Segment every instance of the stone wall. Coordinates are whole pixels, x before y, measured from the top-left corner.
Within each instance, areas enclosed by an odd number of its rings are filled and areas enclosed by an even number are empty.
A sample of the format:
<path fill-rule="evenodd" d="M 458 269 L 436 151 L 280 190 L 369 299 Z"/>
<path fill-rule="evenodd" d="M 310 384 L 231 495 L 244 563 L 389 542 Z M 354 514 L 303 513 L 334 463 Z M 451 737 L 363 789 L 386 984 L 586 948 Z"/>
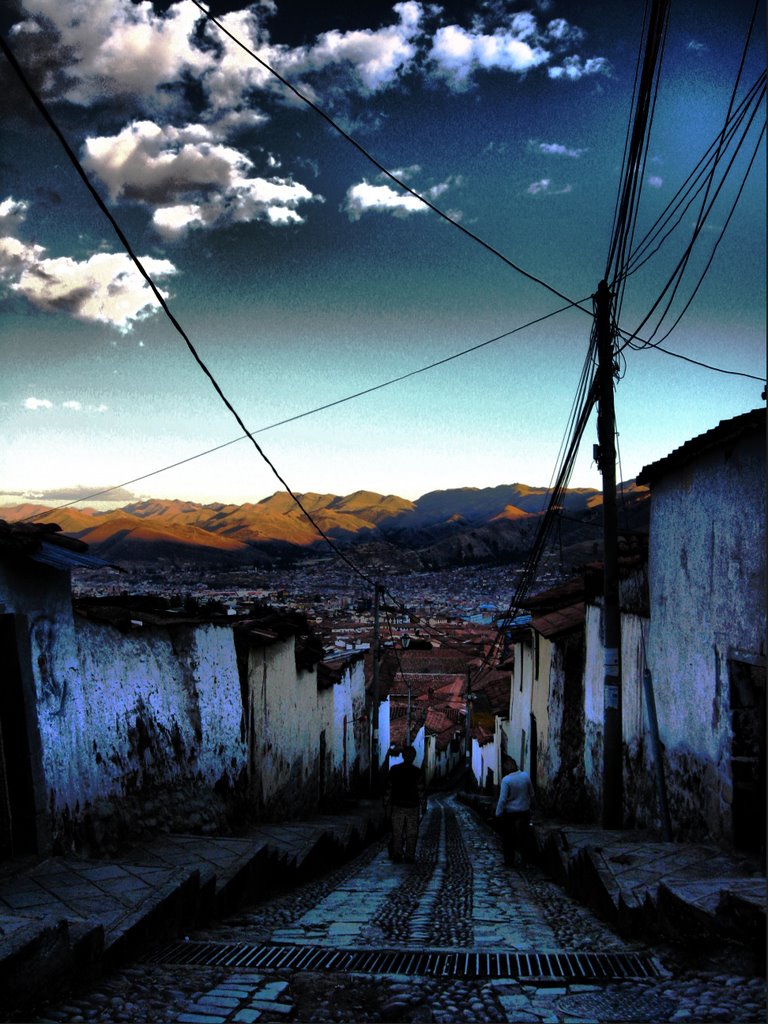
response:
<path fill-rule="evenodd" d="M 664 745 L 673 833 L 680 836 L 729 838 L 732 832 L 731 809 L 733 786 L 730 675 L 734 659 L 765 665 L 765 436 L 760 431 L 735 443 L 723 444 L 655 482 L 652 488 L 650 564 L 649 569 L 652 615 L 647 657 L 653 676 L 661 739 Z"/>

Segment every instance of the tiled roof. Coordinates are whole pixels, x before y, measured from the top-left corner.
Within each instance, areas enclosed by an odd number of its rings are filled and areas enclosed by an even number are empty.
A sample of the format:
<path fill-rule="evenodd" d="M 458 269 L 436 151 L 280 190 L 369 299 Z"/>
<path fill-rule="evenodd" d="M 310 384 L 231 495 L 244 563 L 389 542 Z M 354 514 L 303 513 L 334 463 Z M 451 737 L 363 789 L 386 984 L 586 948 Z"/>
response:
<path fill-rule="evenodd" d="M 727 420 L 723 420 L 715 427 L 691 439 L 663 458 L 644 467 L 636 478 L 636 483 L 651 485 L 666 474 L 673 472 L 699 456 L 718 446 L 732 442 L 757 431 L 766 432 L 766 408 L 762 407 Z"/>
<path fill-rule="evenodd" d="M 582 628 L 585 620 L 585 605 L 582 601 L 538 617 L 534 618 L 531 624 L 533 629 L 546 638 L 551 639 Z"/>
<path fill-rule="evenodd" d="M 86 567 L 93 568 L 104 567 L 119 568 L 111 563 L 87 553 L 88 545 L 81 540 L 61 534 L 61 527 L 53 523 L 10 523 L 0 520 L 0 555 L 12 558 L 24 558 L 62 570 L 68 570 L 75 567 Z"/>

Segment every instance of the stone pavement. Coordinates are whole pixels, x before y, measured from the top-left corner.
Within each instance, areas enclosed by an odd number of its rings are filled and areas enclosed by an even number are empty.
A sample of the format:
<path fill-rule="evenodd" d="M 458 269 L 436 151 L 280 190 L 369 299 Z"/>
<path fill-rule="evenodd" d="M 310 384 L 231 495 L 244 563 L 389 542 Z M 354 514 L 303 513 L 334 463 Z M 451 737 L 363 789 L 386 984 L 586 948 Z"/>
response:
<path fill-rule="evenodd" d="M 179 935 L 218 918 L 250 899 L 268 897 L 277 885 L 339 863 L 381 832 L 382 820 L 379 805 L 363 801 L 350 814 L 263 826 L 244 837 L 159 836 L 109 862 L 57 856 L 36 864 L 0 865 L 0 1011 L 14 1013 L 42 986 L 52 990 L 72 975 L 83 981 L 135 955 L 144 943 Z M 563 916 L 561 899 L 545 914 L 536 906 L 536 884 L 521 871 L 514 886 L 500 864 L 500 854 L 467 805 L 438 798 L 422 830 L 417 865 L 392 865 L 381 849 L 362 859 L 358 869 L 296 914 L 269 929 L 269 941 L 350 947 L 512 949 L 577 948 L 592 939 L 573 907 Z M 647 836 L 548 822 L 534 828 L 541 861 L 567 891 L 598 910 L 628 938 L 643 933 L 709 932 L 741 939 L 754 953 L 765 936 L 765 880 L 713 847 L 658 843 Z M 184 1008 L 186 1024 L 283 1019 L 292 1013 L 279 977 L 248 972 L 227 977 Z M 477 989 L 457 981 L 437 992 L 429 979 L 410 979 L 407 992 L 430 1003 L 433 1020 L 488 1019 L 503 1006 L 509 1020 L 547 1020 L 519 1002 L 554 998 L 499 980 Z M 600 994 L 582 986 L 558 994 L 572 1001 L 574 1020 L 580 1002 L 594 1006 Z M 480 1001 L 475 1017 L 454 1013 L 452 999 L 460 1004 L 465 995 Z M 606 932 L 599 940 L 608 947 L 624 948 L 619 936 Z M 488 808 L 481 798 L 470 799 L 482 818 Z M 397 978 L 387 980 L 397 1002 Z"/>
<path fill-rule="evenodd" d="M 756 858 L 728 854 L 714 844 L 663 842 L 650 833 L 636 830 L 605 830 L 595 825 L 578 825 L 550 820 L 536 820 L 532 826 L 534 856 L 552 878 L 618 929 L 623 936 L 644 935 L 680 939 L 731 939 L 744 945 L 760 962 L 764 961 L 766 932 L 766 878 Z M 489 798 L 472 795 L 459 797 L 485 820 L 493 813 L 494 802 Z"/>
<path fill-rule="evenodd" d="M 174 936 L 195 924 L 224 914 L 243 900 L 259 898 L 278 886 L 345 859 L 368 844 L 384 828 L 383 814 L 377 801 L 359 801 L 348 814 L 319 815 L 308 821 L 261 825 L 242 837 L 214 837 L 162 834 L 133 845 L 111 861 L 57 855 L 38 862 L 30 859 L 0 863 L 0 1014 L 23 1004 L 41 987 L 62 985 L 71 974 L 84 980 L 134 955 L 144 942 Z"/>

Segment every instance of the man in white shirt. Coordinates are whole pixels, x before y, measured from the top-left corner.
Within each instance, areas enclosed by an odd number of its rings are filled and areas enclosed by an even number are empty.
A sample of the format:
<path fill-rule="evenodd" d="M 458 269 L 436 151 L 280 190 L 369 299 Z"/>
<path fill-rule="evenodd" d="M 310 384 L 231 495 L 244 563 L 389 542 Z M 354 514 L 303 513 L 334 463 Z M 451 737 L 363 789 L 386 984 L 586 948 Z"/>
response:
<path fill-rule="evenodd" d="M 506 756 L 502 762 L 504 774 L 501 781 L 499 798 L 495 813 L 496 817 L 500 819 L 505 865 L 514 866 L 518 854 L 522 863 L 524 845 L 530 823 L 531 810 L 534 799 L 533 787 L 528 773 L 519 769 L 515 760 Z"/>

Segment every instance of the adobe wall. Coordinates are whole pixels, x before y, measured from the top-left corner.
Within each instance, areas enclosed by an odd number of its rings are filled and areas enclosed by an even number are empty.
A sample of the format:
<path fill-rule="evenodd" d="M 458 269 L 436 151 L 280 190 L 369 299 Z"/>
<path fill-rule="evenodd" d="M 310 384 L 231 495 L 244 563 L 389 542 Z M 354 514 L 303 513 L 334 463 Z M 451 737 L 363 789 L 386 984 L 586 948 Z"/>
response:
<path fill-rule="evenodd" d="M 733 787 L 731 764 L 731 716 L 729 681 L 731 658 L 765 663 L 765 437 L 757 433 L 733 446 L 722 446 L 656 482 L 652 488 L 650 568 L 652 618 L 647 656 L 653 676 L 661 739 L 666 748 L 667 776 L 673 832 L 681 837 L 710 835 L 726 839 L 730 836 Z"/>
<path fill-rule="evenodd" d="M 319 730 L 325 731 L 326 763 L 322 773 L 323 791 L 320 795 L 326 804 L 344 797 L 351 792 L 358 792 L 368 784 L 369 754 L 369 718 L 365 704 L 365 671 L 363 658 L 359 657 L 344 666 L 340 681 L 317 692 Z"/>
<path fill-rule="evenodd" d="M 299 817 L 314 810 L 319 799 L 319 763 L 322 723 L 318 702 L 316 672 L 298 670 L 295 661 L 295 640 L 291 637 L 262 648 L 251 648 L 248 653 L 246 715 L 246 730 L 250 740 L 249 789 L 254 809 L 261 819 L 271 820 Z M 327 750 L 331 745 L 331 737 L 326 736 Z"/>
<path fill-rule="evenodd" d="M 38 719 L 55 850 L 106 850 L 141 830 L 213 831 L 225 824 L 242 798 L 247 751 L 240 737 L 242 709 L 232 630 L 212 625 L 180 626 L 170 630 L 147 628 L 126 635 L 114 627 L 77 618 L 53 624 L 48 616 L 35 620 L 31 632 L 33 663 L 37 665 Z"/>

